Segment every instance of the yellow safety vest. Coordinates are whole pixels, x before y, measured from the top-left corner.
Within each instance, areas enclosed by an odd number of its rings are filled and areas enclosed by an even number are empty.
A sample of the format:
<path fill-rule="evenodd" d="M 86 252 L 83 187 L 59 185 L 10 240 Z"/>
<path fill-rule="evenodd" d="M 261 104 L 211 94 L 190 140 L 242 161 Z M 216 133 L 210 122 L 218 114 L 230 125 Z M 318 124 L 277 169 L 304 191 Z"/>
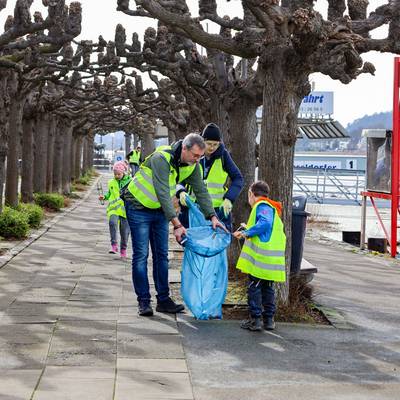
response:
<path fill-rule="evenodd" d="M 262 200 L 253 206 L 247 225 L 248 230 L 256 224 L 256 212 L 259 205 L 264 203 L 274 208 L 275 212 L 271 236 L 269 242 L 262 242 L 258 236 L 251 237 L 246 239 L 244 244 L 236 267 L 243 272 L 260 279 L 278 282 L 286 282 L 285 259 L 286 237 L 284 231 L 282 221 L 275 207 L 266 200 Z"/>
<path fill-rule="evenodd" d="M 179 177 L 178 172 L 175 167 L 171 165 L 172 156 L 171 151 L 171 146 L 161 146 L 156 149 L 154 153 L 150 154 L 142 164 L 140 168 L 128 186 L 129 191 L 145 208 L 156 209 L 162 207 L 158 199 L 154 188 L 151 168 L 146 165 L 149 158 L 153 156 L 156 153 L 160 153 L 167 161 L 170 165 L 169 181 L 170 195 L 172 199 L 175 195 L 176 191 L 176 184 L 182 182 L 194 172 L 196 164 L 188 166 L 179 167 Z"/>
<path fill-rule="evenodd" d="M 218 158 L 214 160 L 214 161 L 204 182 L 206 184 L 208 192 L 212 200 L 212 204 L 214 208 L 218 208 L 222 205 L 225 193 L 227 192 L 228 188 L 226 187 L 226 183 L 229 175 L 223 168 L 222 162 L 222 158 Z M 195 196 L 190 186 L 188 186 L 187 189 L 190 194 L 191 198 L 195 201 Z M 202 175 L 204 178 L 204 172 L 201 161 L 199 165 L 200 165 Z"/>
<path fill-rule="evenodd" d="M 142 152 L 135 150 L 134 149 L 130 157 L 129 158 L 129 163 L 139 165 L 140 161 L 140 157 L 141 153 Z"/>
<path fill-rule="evenodd" d="M 108 181 L 108 190 L 111 196 L 108 198 L 107 217 L 109 218 L 113 215 L 117 215 L 126 218 L 126 214 L 123 200 L 120 197 L 120 193 L 119 184 L 115 178 Z"/>

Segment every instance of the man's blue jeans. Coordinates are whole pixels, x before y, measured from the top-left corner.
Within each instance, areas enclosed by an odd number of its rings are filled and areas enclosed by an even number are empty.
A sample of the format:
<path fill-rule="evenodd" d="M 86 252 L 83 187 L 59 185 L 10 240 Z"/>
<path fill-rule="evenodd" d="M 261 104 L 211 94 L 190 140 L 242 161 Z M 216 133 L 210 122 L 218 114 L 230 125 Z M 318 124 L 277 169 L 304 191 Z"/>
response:
<path fill-rule="evenodd" d="M 149 252 L 149 242 L 151 247 L 153 259 L 153 278 L 157 295 L 157 300 L 160 302 L 167 300 L 169 296 L 168 273 L 168 222 L 161 210 L 141 209 L 136 209 L 126 201 L 125 205 L 127 217 L 131 231 L 133 253 L 132 262 L 132 278 L 137 300 L 145 303 L 150 302 L 151 297 L 148 278 L 147 263 Z"/>
<path fill-rule="evenodd" d="M 248 294 L 248 303 L 250 314 L 253 318 L 264 317 L 273 317 L 275 313 L 276 306 L 275 305 L 275 297 L 274 282 L 260 279 L 249 275 Z"/>

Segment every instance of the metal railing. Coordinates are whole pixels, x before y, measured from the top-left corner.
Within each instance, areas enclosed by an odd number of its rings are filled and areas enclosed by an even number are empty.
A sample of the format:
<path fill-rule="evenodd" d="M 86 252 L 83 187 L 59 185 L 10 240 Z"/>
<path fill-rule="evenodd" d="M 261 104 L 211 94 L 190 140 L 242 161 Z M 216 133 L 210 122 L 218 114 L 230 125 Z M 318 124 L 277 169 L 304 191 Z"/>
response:
<path fill-rule="evenodd" d="M 365 187 L 365 170 L 359 170 L 329 169 L 309 168 L 294 168 L 294 184 L 293 189 L 294 193 L 302 193 L 306 195 L 311 202 L 316 202 L 320 204 L 326 203 L 337 204 L 356 204 L 361 205 L 361 198 L 360 193 Z"/>

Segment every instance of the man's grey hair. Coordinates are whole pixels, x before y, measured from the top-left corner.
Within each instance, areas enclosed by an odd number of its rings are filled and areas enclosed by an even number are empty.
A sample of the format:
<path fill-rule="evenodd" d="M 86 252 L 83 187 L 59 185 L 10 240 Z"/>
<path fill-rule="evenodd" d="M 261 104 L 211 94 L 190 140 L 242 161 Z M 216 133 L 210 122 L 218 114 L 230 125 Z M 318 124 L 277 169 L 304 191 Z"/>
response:
<path fill-rule="evenodd" d="M 196 133 L 190 133 L 183 139 L 183 143 L 181 144 L 186 147 L 185 148 L 189 150 L 195 145 L 196 145 L 202 150 L 204 150 L 206 146 L 203 137 Z"/>

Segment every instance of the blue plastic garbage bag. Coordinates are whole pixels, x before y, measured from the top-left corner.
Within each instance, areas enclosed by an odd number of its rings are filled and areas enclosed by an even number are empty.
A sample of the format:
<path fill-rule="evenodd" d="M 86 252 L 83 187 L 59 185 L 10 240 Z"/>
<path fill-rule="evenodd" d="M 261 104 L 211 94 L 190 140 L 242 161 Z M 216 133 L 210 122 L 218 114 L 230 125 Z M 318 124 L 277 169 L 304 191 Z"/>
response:
<path fill-rule="evenodd" d="M 229 245 L 231 240 L 231 235 L 220 228 L 213 230 L 211 223 L 205 219 L 198 206 L 188 199 L 189 215 L 189 221 L 190 227 L 187 231 L 182 270 L 181 294 L 186 305 L 197 319 L 204 320 L 211 318 L 222 318 L 222 305 L 225 298 L 227 287 L 227 258 L 226 249 Z"/>

